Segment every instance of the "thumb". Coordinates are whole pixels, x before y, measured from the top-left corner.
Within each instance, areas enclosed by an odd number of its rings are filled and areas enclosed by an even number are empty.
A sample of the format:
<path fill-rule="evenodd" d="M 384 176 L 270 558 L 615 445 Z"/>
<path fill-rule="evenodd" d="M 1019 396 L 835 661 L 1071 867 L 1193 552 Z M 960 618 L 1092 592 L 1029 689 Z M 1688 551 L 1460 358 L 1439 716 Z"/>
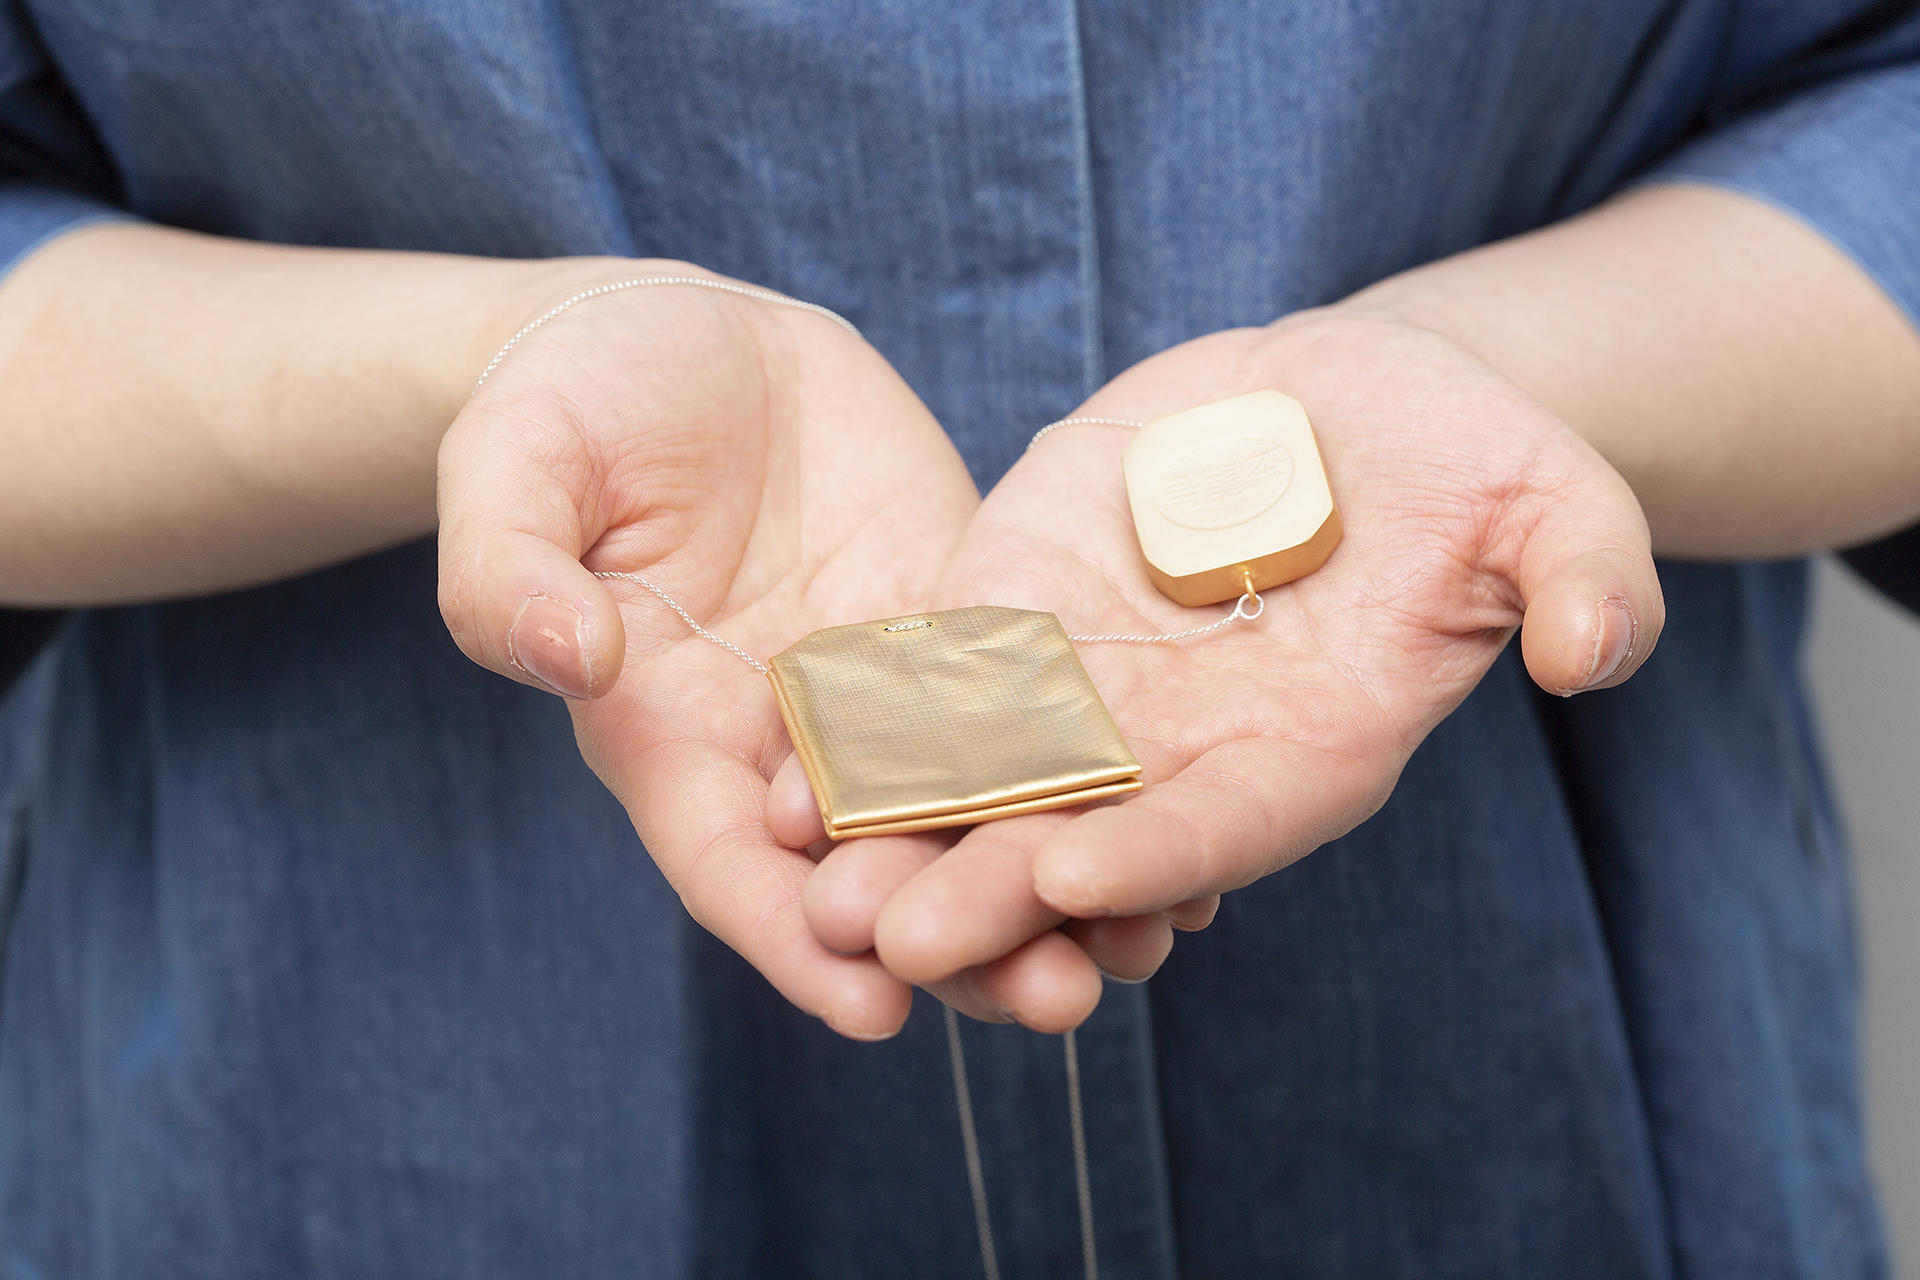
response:
<path fill-rule="evenodd" d="M 591 537 L 581 522 L 582 496 L 572 493 L 559 477 L 593 474 L 591 468 L 553 456 L 574 433 L 542 429 L 536 421 L 511 431 L 478 429 L 474 422 L 458 421 L 443 442 L 439 462 L 439 602 L 443 617 L 460 649 L 480 665 L 519 681 L 576 699 L 599 697 L 613 686 L 626 647 L 622 619 L 610 590 L 579 561 Z"/>
<path fill-rule="evenodd" d="M 1524 661 L 1534 681 L 1547 691 L 1563 697 L 1622 684 L 1646 661 L 1664 624 L 1665 609 L 1645 518 L 1626 483 L 1611 474 L 1577 500 L 1550 503 L 1522 547 L 1516 580 L 1526 605 L 1521 639 Z"/>

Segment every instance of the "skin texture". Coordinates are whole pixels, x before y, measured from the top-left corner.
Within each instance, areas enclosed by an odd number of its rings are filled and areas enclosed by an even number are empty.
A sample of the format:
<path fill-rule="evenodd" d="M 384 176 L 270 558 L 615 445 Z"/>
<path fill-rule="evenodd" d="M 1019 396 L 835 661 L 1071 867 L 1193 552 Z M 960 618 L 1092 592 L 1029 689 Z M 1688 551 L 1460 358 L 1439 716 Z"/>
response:
<path fill-rule="evenodd" d="M 464 652 L 502 674 L 569 695 L 582 755 L 630 810 L 636 828 L 694 917 L 759 967 L 795 1003 L 856 1038 L 887 1034 L 904 1018 L 909 990 L 870 958 L 836 956 L 814 940 L 798 909 L 810 858 L 770 840 L 763 821 L 767 780 L 788 748 L 765 677 L 693 634 L 638 585 L 595 579 L 590 569 L 638 571 L 753 654 L 770 654 L 822 625 L 911 609 L 926 590 L 903 566 L 945 560 L 978 499 L 961 461 L 919 400 L 870 348 L 822 318 L 693 288 L 630 291 L 594 300 L 540 330 L 514 351 L 452 425 L 440 450 L 442 610 Z M 684 273 L 681 264 L 645 264 L 635 274 Z M 876 421 L 891 427 L 880 437 L 851 425 Z"/>
<path fill-rule="evenodd" d="M 1555 693 L 1617 684 L 1651 652 L 1662 611 L 1649 553 L 1773 556 L 1855 541 L 1920 517 L 1920 343 L 1903 317 L 1857 268 L 1803 225 L 1735 195 L 1671 186 L 1637 193 L 1569 223 L 1405 273 L 1336 306 L 1193 341 L 1127 370 L 1080 412 L 1143 419 L 1268 385 L 1290 391 L 1312 412 L 1348 532 L 1334 558 L 1312 577 L 1270 594 L 1264 619 L 1179 649 L 1089 648 L 1082 655 L 1152 784 L 1120 806 L 1007 820 L 971 832 L 825 845 L 762 677 L 695 636 L 639 587 L 593 579 L 594 567 L 645 572 L 718 632 L 763 658 L 815 627 L 929 607 L 989 601 L 1054 609 L 1075 632 L 1174 629 L 1216 616 L 1176 609 L 1145 583 L 1119 483 L 1124 430 L 1056 431 L 981 504 L 936 423 L 872 349 L 821 318 L 696 290 L 646 290 L 599 298 L 535 334 L 468 403 L 474 376 L 510 333 L 562 297 L 603 280 L 693 267 L 598 260 L 527 263 L 259 246 L 141 226 L 91 227 L 41 247 L 1 285 L 0 602 L 109 603 L 224 589 L 300 572 L 427 533 L 440 522 L 443 613 L 467 654 L 507 677 L 569 693 L 583 755 L 622 802 L 688 909 L 801 1007 L 858 1038 L 890 1034 L 917 982 L 971 1014 L 1061 1031 L 1093 1010 L 1105 974 L 1139 980 L 1232 889 L 1286 865 L 1374 812 L 1414 746 L 1471 687 L 1517 627 L 1533 677 Z"/>
<path fill-rule="evenodd" d="M 594 578 L 592 570 L 637 571 L 751 655 L 770 655 L 822 626 L 922 608 L 931 582 L 924 566 L 945 564 L 979 503 L 965 466 L 931 415 L 873 348 L 822 317 L 691 286 L 617 292 L 565 313 L 517 346 L 453 423 L 440 448 L 441 609 L 464 652 L 501 674 L 567 695 L 583 757 L 627 807 L 639 834 L 694 918 L 756 965 L 792 1002 L 855 1039 L 890 1036 L 907 1017 L 911 989 L 870 954 L 838 955 L 809 930 L 800 905 L 812 858 L 774 839 L 765 822 L 768 782 L 791 749 L 765 676 L 691 631 L 640 585 Z M 1158 965 L 1103 946 L 1104 927 L 1075 939 L 1049 932 L 988 967 L 982 983 L 1002 982 L 1038 1025 L 1071 1026 L 1099 994 L 1089 953 L 1121 968 Z M 626 267 L 621 274 L 690 274 L 683 263 Z"/>
<path fill-rule="evenodd" d="M 502 262 L 450 256 L 260 245 L 138 224 L 104 224 L 69 232 L 34 252 L 0 284 L 0 604 L 76 605 L 170 598 L 266 582 L 425 536 L 434 528 L 434 460 L 440 440 L 491 352 L 557 284 L 594 264 Z"/>
<path fill-rule="evenodd" d="M 851 841 L 830 852 L 807 893 L 814 917 L 858 891 L 879 908 L 870 925 L 878 955 L 893 973 L 928 984 L 989 961 L 1064 920 L 1157 912 L 1232 890 L 1278 870 L 1370 816 L 1386 799 L 1412 749 L 1476 684 L 1517 627 L 1533 678 L 1556 693 L 1602 688 L 1624 681 L 1653 648 L 1664 614 L 1647 528 L 1631 490 L 1588 443 L 1508 380 L 1450 340 L 1394 321 L 1317 313 L 1271 327 L 1214 334 L 1153 357 L 1109 384 L 1082 412 L 1147 418 L 1262 387 L 1285 386 L 1311 407 L 1349 532 L 1327 565 L 1267 595 L 1261 620 L 1176 646 L 1083 645 L 1081 658 L 1146 770 L 1147 790 L 1123 803 L 983 825 L 944 852 L 908 837 Z M 1071 632 L 1157 633 L 1196 621 L 1154 590 L 1133 540 L 1119 461 L 1131 431 L 1093 425 L 1056 431 L 1025 457 L 985 501 L 934 603 L 980 600 L 1057 609 Z M 791 840 L 812 837 L 804 781 L 791 767 L 778 781 L 775 828 Z"/>
<path fill-rule="evenodd" d="M 1566 223 L 1453 257 L 1384 281 L 1343 304 L 1437 330 L 1481 355 L 1594 444 L 1630 483 L 1648 516 L 1658 553 L 1675 558 L 1771 558 L 1854 544 L 1912 523 L 1920 511 L 1920 345 L 1909 319 L 1848 257 L 1794 218 L 1756 201 L 1706 187 L 1673 186 L 1642 189 Z"/>
<path fill-rule="evenodd" d="M 940 852 L 912 838 L 850 842 L 829 854 L 807 889 L 815 930 L 843 945 L 868 938 L 893 972 L 937 987 L 1056 923 L 1165 908 L 1203 920 L 1218 895 L 1279 869 L 1364 820 L 1384 801 L 1412 749 L 1477 681 L 1516 625 L 1530 674 L 1555 694 L 1603 689 L 1628 678 L 1653 650 L 1663 611 L 1649 556 L 1782 556 L 1862 540 L 1920 517 L 1920 340 L 1893 303 L 1832 246 L 1777 210 L 1708 188 L 1664 187 L 1635 193 L 1574 221 L 1395 276 L 1339 305 L 1255 330 L 1212 335 L 1141 362 L 1075 412 L 1145 419 L 1267 385 L 1291 391 L 1312 411 L 1348 535 L 1319 572 L 1270 594 L 1262 622 L 1177 649 L 1089 646 L 1082 657 L 1147 771 L 1148 789 L 1123 805 L 999 822 Z M 1173 630 L 1196 622 L 1153 592 L 1133 551 L 1118 467 L 1125 431 L 1080 427 L 1048 437 L 989 494 L 938 595 L 1058 608 L 1072 632 Z M 790 765 L 773 786 L 771 825 L 788 840 L 811 840 L 818 821 L 802 777 Z"/>

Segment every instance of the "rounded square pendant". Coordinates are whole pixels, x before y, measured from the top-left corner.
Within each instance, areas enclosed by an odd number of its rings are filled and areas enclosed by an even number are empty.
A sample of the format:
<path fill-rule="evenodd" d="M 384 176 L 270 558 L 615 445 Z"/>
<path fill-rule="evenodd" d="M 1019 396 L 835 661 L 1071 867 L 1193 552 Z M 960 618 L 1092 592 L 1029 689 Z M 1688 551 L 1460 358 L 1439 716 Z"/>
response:
<path fill-rule="evenodd" d="M 1186 410 L 1148 423 L 1130 444 L 1122 461 L 1132 516 L 1152 581 L 1168 598 L 1189 607 L 1224 602 L 1301 577 L 1323 565 L 1340 541 L 1342 528 L 1323 463 L 1304 406 L 1278 391 L 1264 390 Z"/>

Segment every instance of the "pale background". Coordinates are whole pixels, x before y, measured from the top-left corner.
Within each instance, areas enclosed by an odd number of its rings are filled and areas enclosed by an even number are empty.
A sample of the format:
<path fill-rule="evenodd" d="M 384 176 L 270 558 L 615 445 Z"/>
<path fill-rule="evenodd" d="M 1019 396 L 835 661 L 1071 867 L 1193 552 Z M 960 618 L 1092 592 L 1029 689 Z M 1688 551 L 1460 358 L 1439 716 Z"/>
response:
<path fill-rule="evenodd" d="M 1920 856 L 1920 624 L 1833 562 L 1822 563 L 1816 582 L 1816 610 L 1809 664 L 1840 800 L 1853 836 L 1867 989 L 1866 1028 L 1870 1144 L 1881 1180 L 1882 1199 L 1902 1277 L 1920 1277 L 1920 1017 Z"/>

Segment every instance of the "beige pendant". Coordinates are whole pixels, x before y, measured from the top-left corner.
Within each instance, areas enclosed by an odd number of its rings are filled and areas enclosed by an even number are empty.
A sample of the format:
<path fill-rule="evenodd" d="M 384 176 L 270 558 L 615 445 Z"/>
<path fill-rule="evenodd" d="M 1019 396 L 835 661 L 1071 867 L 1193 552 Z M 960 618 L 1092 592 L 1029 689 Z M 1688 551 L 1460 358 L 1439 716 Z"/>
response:
<path fill-rule="evenodd" d="M 1291 581 L 1321 567 L 1339 543 L 1343 530 L 1313 432 L 1303 405 L 1278 391 L 1265 390 L 1201 406 L 1155 420 L 1142 429 L 1124 454 L 1123 467 L 1133 519 L 1152 582 L 1167 597 L 1188 607 L 1223 602 Z"/>

